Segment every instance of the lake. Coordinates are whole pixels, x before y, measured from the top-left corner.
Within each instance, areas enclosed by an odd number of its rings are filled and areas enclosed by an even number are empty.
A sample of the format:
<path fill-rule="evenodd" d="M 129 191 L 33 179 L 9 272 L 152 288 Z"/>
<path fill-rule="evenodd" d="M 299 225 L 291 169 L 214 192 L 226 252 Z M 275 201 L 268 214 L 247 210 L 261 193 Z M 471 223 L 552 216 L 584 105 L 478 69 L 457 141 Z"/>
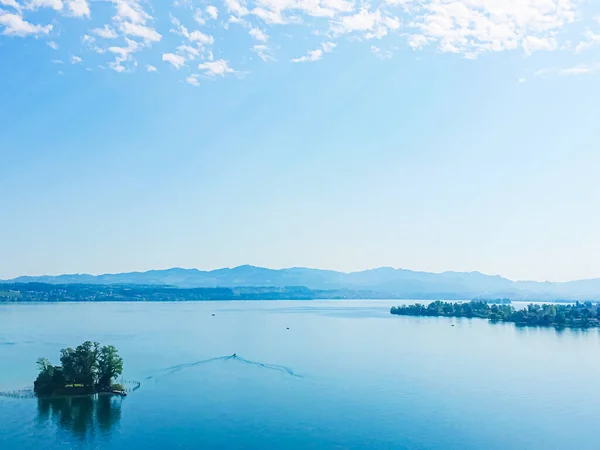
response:
<path fill-rule="evenodd" d="M 0 391 L 30 387 L 36 375 L 35 358 L 45 356 L 57 364 L 60 349 L 87 340 L 116 345 L 125 361 L 123 379 L 141 382 L 141 388 L 123 399 L 114 397 L 84 398 L 54 402 L 0 397 L 0 449 L 12 450 L 39 448 L 91 449 L 362 449 L 599 449 L 597 426 L 600 415 L 600 335 L 597 330 L 563 330 L 515 327 L 511 324 L 493 324 L 478 319 L 418 318 L 389 315 L 389 308 L 403 301 L 253 301 L 243 302 L 11 304 L 0 305 Z M 226 358 L 236 352 L 238 359 Z"/>

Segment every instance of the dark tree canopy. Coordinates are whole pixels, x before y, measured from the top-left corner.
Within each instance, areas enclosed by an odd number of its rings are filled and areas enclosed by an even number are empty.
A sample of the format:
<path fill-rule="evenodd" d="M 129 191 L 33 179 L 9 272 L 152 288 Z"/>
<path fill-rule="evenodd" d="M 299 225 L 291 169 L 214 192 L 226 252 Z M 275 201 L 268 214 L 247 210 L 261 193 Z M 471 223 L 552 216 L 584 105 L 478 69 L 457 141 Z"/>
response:
<path fill-rule="evenodd" d="M 110 345 L 109 346 L 105 346 L 100 349 L 98 360 L 98 384 L 102 387 L 109 387 L 115 378 L 122 373 L 123 367 L 123 361 L 121 357 L 119 357 L 117 349 L 114 346 Z"/>
<path fill-rule="evenodd" d="M 74 349 L 70 348 L 62 349 L 60 353 L 61 366 L 54 366 L 45 358 L 39 358 L 37 362 L 39 374 L 34 384 L 35 393 L 46 395 L 71 392 L 76 393 L 83 393 L 96 392 L 110 389 L 113 382 L 123 372 L 123 361 L 115 347 L 111 345 L 100 347 L 99 343 L 86 341 Z"/>

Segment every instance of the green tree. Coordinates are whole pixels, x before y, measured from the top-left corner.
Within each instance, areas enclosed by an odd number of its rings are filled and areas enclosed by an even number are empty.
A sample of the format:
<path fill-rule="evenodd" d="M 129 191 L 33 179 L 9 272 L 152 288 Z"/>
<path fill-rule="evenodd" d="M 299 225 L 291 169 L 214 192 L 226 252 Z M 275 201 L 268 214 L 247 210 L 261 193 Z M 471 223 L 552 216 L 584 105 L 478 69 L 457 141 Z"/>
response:
<path fill-rule="evenodd" d="M 99 343 L 87 341 L 73 349 L 69 348 L 61 350 L 61 362 L 65 377 L 68 383 L 75 384 L 80 384 L 84 386 L 92 386 L 96 384 L 97 380 Z"/>
<path fill-rule="evenodd" d="M 116 348 L 111 345 L 104 346 L 100 349 L 98 359 L 98 383 L 101 388 L 111 387 L 112 381 L 118 376 L 122 374 L 123 368 L 123 359 L 119 356 Z"/>
<path fill-rule="evenodd" d="M 65 379 L 63 373 L 62 367 L 58 366 L 53 366 L 47 358 L 39 358 L 36 362 L 38 366 L 39 373 L 34 383 L 34 392 L 49 395 L 62 388 L 65 386 Z"/>
<path fill-rule="evenodd" d="M 40 374 L 49 375 L 51 376 L 53 372 L 54 368 L 53 366 L 47 358 L 46 358 L 41 357 L 37 359 L 36 363 L 38 367 Z"/>

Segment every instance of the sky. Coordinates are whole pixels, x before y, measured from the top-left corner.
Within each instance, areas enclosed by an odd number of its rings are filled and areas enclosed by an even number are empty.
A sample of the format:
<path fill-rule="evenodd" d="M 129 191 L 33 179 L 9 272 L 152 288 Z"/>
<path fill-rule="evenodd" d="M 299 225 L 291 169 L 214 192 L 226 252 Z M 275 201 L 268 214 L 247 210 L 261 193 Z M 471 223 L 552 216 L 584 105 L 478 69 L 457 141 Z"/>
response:
<path fill-rule="evenodd" d="M 210 269 L 248 264 L 274 268 L 298 266 L 351 271 L 384 266 L 429 271 L 478 271 L 519 280 L 559 281 L 600 277 L 600 2 L 589 0 L 391 0 L 376 2 L 353 0 L 152 1 L 132 0 L 0 0 L 0 280 L 25 275 L 72 273 L 108 273 L 179 267 Z"/>

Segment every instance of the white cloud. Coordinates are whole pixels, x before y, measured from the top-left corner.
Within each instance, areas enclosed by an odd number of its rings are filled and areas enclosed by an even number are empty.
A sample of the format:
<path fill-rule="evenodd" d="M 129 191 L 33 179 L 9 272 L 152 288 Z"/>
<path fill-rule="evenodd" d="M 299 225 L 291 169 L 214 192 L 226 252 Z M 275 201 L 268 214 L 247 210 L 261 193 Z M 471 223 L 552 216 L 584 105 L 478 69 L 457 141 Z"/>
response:
<path fill-rule="evenodd" d="M 254 51 L 262 60 L 266 62 L 271 61 L 275 61 L 275 58 L 272 51 L 267 45 L 261 44 L 257 44 L 252 47 L 252 51 Z"/>
<path fill-rule="evenodd" d="M 35 10 L 42 8 L 50 8 L 59 11 L 63 9 L 63 4 L 62 0 L 30 0 L 25 5 L 26 9 Z"/>
<path fill-rule="evenodd" d="M 302 62 L 311 62 L 320 60 L 322 58 L 323 52 L 320 48 L 315 50 L 309 51 L 306 55 L 301 57 L 292 59 L 291 62 L 297 63 Z"/>
<path fill-rule="evenodd" d="M 143 39 L 147 42 L 157 42 L 161 40 L 162 36 L 157 32 L 153 29 L 147 26 L 137 23 L 123 22 L 120 29 L 126 35 L 138 37 Z"/>
<path fill-rule="evenodd" d="M 66 0 L 67 7 L 69 11 L 71 16 L 78 17 L 85 17 L 90 18 L 90 10 L 89 5 L 87 0 Z"/>
<path fill-rule="evenodd" d="M 185 57 L 171 53 L 166 53 L 162 55 L 162 60 L 170 63 L 171 64 L 178 70 L 185 65 L 186 59 Z"/>
<path fill-rule="evenodd" d="M 132 54 L 142 49 L 143 45 L 139 43 L 128 38 L 124 38 L 128 45 L 125 47 L 120 47 L 116 46 L 110 47 L 109 46 L 108 51 L 116 55 L 114 62 L 109 63 L 109 67 L 113 70 L 120 73 L 126 71 L 126 67 L 122 63 L 129 62 L 133 61 Z"/>
<path fill-rule="evenodd" d="M 15 0 L 0 0 L 0 5 L 11 7 L 18 11 L 21 11 L 21 5 Z"/>
<path fill-rule="evenodd" d="M 414 35 L 410 35 L 408 40 L 409 46 L 415 50 L 418 50 L 423 48 L 428 42 L 428 38 L 423 35 L 418 34 Z"/>
<path fill-rule="evenodd" d="M 53 41 L 48 41 L 47 44 L 48 46 L 54 50 L 55 50 L 59 49 L 59 45 L 55 42 Z"/>
<path fill-rule="evenodd" d="M 383 60 L 392 58 L 393 54 L 390 50 L 385 50 L 373 45 L 370 48 L 372 53 L 378 58 Z"/>
<path fill-rule="evenodd" d="M 71 63 L 74 64 L 78 64 L 82 62 L 82 58 L 78 56 L 74 55 L 73 55 L 71 59 Z"/>
<path fill-rule="evenodd" d="M 188 15 L 180 21 L 172 17 L 173 26 L 170 31 L 183 37 L 169 49 L 160 52 L 164 60 L 177 68 L 206 64 L 194 77 L 224 75 L 233 73 L 226 56 L 215 62 L 210 47 L 216 42 L 205 26 L 228 28 L 232 22 L 243 26 L 254 42 L 246 51 L 265 61 L 274 61 L 273 50 L 280 48 L 285 37 L 301 42 L 318 35 L 324 42 L 317 47 L 304 47 L 305 54 L 290 61 L 297 62 L 319 61 L 336 47 L 335 41 L 348 43 L 379 39 L 383 41 L 366 47 L 379 59 L 389 59 L 396 48 L 386 44 L 383 39 L 396 32 L 406 40 L 405 45 L 416 51 L 446 52 L 473 59 L 484 53 L 514 50 L 529 56 L 537 51 L 582 53 L 600 43 L 600 33 L 594 20 L 600 24 L 600 17 L 593 17 L 588 12 L 595 1 L 571 0 L 379 0 L 371 2 L 367 0 L 225 0 L 221 3 L 208 2 L 193 4 L 192 0 L 174 0 L 182 7 L 178 13 Z M 134 53 L 148 50 L 164 38 L 157 30 L 150 0 L 103 0 L 114 7 L 111 20 L 74 37 L 84 42 L 83 51 L 114 54 L 114 62 L 103 65 L 121 73 L 137 66 Z M 101 5 L 88 0 L 0 0 L 0 34 L 17 36 L 32 36 L 49 35 L 60 23 L 61 48 L 70 45 L 65 39 L 74 35 L 66 27 L 73 22 L 60 16 L 91 18 L 90 5 Z M 565 69 L 555 68 L 547 71 L 546 75 L 572 75 L 594 72 L 596 65 L 588 59 L 573 67 Z M 106 48 L 101 38 L 125 40 L 126 44 Z M 183 20 L 199 24 L 190 29 L 183 25 Z M 46 44 L 55 50 L 59 47 L 53 39 Z M 224 33 L 224 49 L 228 49 L 227 39 L 231 37 Z M 31 23 L 40 21 L 40 16 L 49 25 Z M 528 63 L 532 65 L 540 60 L 531 58 Z M 272 30 L 269 25 L 282 25 Z"/>
<path fill-rule="evenodd" d="M 533 73 L 534 77 L 540 77 L 547 78 L 551 76 L 563 76 L 561 77 L 573 76 L 589 74 L 595 72 L 600 71 L 600 62 L 595 64 L 579 64 L 575 66 L 567 68 L 550 68 L 539 70 Z"/>
<path fill-rule="evenodd" d="M 204 12 L 202 9 L 198 8 L 195 12 L 193 16 L 194 21 L 200 25 L 202 25 L 201 26 L 206 24 L 206 20 L 204 16 Z"/>
<path fill-rule="evenodd" d="M 337 45 L 336 43 L 332 42 L 325 42 L 321 44 L 321 45 L 324 52 L 331 52 Z"/>
<path fill-rule="evenodd" d="M 222 59 L 215 61 L 209 61 L 202 63 L 198 65 L 198 69 L 203 70 L 205 75 L 212 76 L 224 76 L 230 73 L 235 73 L 235 70 L 229 67 L 228 61 Z"/>
<path fill-rule="evenodd" d="M 199 86 L 198 76 L 197 74 L 193 74 L 189 76 L 188 76 L 185 81 L 189 84 L 195 86 Z"/>
<path fill-rule="evenodd" d="M 431 0 L 422 6 L 423 14 L 415 16 L 410 25 L 420 30 L 420 34 L 429 42 L 437 42 L 441 52 L 452 52 L 474 57 L 483 52 L 513 50 L 522 46 L 532 52 L 541 48 L 547 50 L 553 47 L 552 34 L 575 20 L 575 0 L 496 0 L 492 1 L 474 0 Z"/>
<path fill-rule="evenodd" d="M 142 38 L 147 44 L 160 41 L 162 37 L 156 30 L 146 23 L 153 18 L 143 9 L 138 0 L 112 0 L 117 9 L 117 14 L 113 17 L 113 21 L 117 24 L 118 28 L 124 35 Z M 103 29 L 96 29 L 97 32 L 101 33 L 102 37 L 113 38 L 114 34 L 114 30 L 106 25 Z"/>
<path fill-rule="evenodd" d="M 198 30 L 195 30 L 191 32 L 177 19 L 173 17 L 171 21 L 176 28 L 169 30 L 173 33 L 184 36 L 191 42 L 195 43 L 199 45 L 210 45 L 214 43 L 214 37 L 210 35 L 205 34 Z"/>
<path fill-rule="evenodd" d="M 301 57 L 292 59 L 291 62 L 297 63 L 302 62 L 312 62 L 317 61 L 321 59 L 324 53 L 328 53 L 332 51 L 336 46 L 335 42 L 325 42 L 321 44 L 321 48 L 313 50 L 307 52 L 307 54 Z"/>
<path fill-rule="evenodd" d="M 381 12 L 378 10 L 374 12 L 369 12 L 365 7 L 357 13 L 353 15 L 344 16 L 331 28 L 338 34 L 349 33 L 355 31 L 365 31 L 373 29 L 378 22 L 381 21 Z"/>
<path fill-rule="evenodd" d="M 244 0 L 224 0 L 225 6 L 230 13 L 240 17 L 244 16 L 250 13 L 245 4 Z"/>
<path fill-rule="evenodd" d="M 278 9 L 268 9 L 261 7 L 257 7 L 250 12 L 261 19 L 266 23 L 270 25 L 283 25 L 297 23 L 301 23 L 302 19 L 299 17 L 294 15 L 290 15 L 284 16 L 282 10 Z"/>
<path fill-rule="evenodd" d="M 213 36 L 205 34 L 197 30 L 190 32 L 186 37 L 192 42 L 193 42 L 206 45 L 210 45 L 214 43 L 214 39 Z"/>
<path fill-rule="evenodd" d="M 206 7 L 206 13 L 213 19 L 217 19 L 218 17 L 218 10 L 215 6 L 211 5 L 210 5 Z"/>
<path fill-rule="evenodd" d="M 348 0 L 256 0 L 257 7 L 251 10 L 251 13 L 261 18 L 268 23 L 276 23 L 280 24 L 301 21 L 300 17 L 292 15 L 283 16 L 285 12 L 292 12 L 318 18 L 333 18 L 343 14 L 352 12 L 355 6 L 354 1 Z"/>
<path fill-rule="evenodd" d="M 192 60 L 200 56 L 200 50 L 197 48 L 192 46 L 186 45 L 181 45 L 177 47 L 177 54 L 184 56 L 187 60 Z"/>
<path fill-rule="evenodd" d="M 53 27 L 51 24 L 43 26 L 44 25 L 33 24 L 24 20 L 20 15 L 0 10 L 0 26 L 3 26 L 2 34 L 12 36 L 24 37 L 31 35 L 47 35 L 52 31 Z"/>
<path fill-rule="evenodd" d="M 370 12 L 365 6 L 359 12 L 352 15 L 343 16 L 331 23 L 331 31 L 337 36 L 356 32 L 363 33 L 366 39 L 371 39 L 375 38 L 380 39 L 387 35 L 390 30 L 394 31 L 400 28 L 401 24 L 399 18 L 388 16 L 379 9 Z"/>
<path fill-rule="evenodd" d="M 558 47 L 558 41 L 554 38 L 541 38 L 533 36 L 528 36 L 523 39 L 522 44 L 524 52 L 529 55 L 536 51 L 555 51 Z"/>
<path fill-rule="evenodd" d="M 111 62 L 110 64 L 109 62 L 109 67 L 113 70 L 119 73 L 122 73 L 126 71 L 126 68 L 122 65 L 119 63 L 115 62 Z"/>
<path fill-rule="evenodd" d="M 55 64 L 63 64 L 64 62 L 62 60 L 54 59 L 50 61 L 52 62 L 50 63 Z"/>
<path fill-rule="evenodd" d="M 518 81 L 518 83 L 522 84 L 526 82 L 526 79 L 524 78 L 519 78 Z"/>
<path fill-rule="evenodd" d="M 152 17 L 144 11 L 138 0 L 112 0 L 117 9 L 117 14 L 112 18 L 117 22 L 123 22 L 128 21 L 135 24 L 145 24 Z"/>
<path fill-rule="evenodd" d="M 115 39 L 119 36 L 118 35 L 114 29 L 113 29 L 108 25 L 104 25 L 104 27 L 102 28 L 95 28 L 91 30 L 91 32 L 102 38 L 107 39 Z"/>
<path fill-rule="evenodd" d="M 108 51 L 116 55 L 115 60 L 107 65 L 113 70 L 119 72 L 124 72 L 128 69 L 123 63 L 127 63 L 130 68 L 136 67 L 138 63 L 134 58 L 133 54 L 146 48 L 150 48 L 152 43 L 158 42 L 162 39 L 162 35 L 155 30 L 150 23 L 154 18 L 146 12 L 142 6 L 142 0 L 109 0 L 116 7 L 116 13 L 112 18 L 113 26 L 106 25 L 102 28 L 95 28 L 91 31 L 100 37 L 107 39 L 115 39 L 122 35 L 128 46 L 124 47 L 113 46 L 108 48 Z M 93 49 L 99 53 L 104 53 L 103 49 L 97 47 Z M 132 39 L 133 38 L 142 39 L 143 43 Z"/>
<path fill-rule="evenodd" d="M 156 72 L 158 70 L 155 66 L 148 64 L 147 63 L 146 68 L 147 72 Z"/>
<path fill-rule="evenodd" d="M 67 10 L 67 14 L 74 17 L 90 17 L 90 8 L 87 0 L 63 0 L 40 0 L 29 0 L 26 4 L 26 9 L 36 10 L 42 8 L 50 8 L 59 11 Z M 8 0 L 8 3 L 15 3 L 14 1 Z"/>
<path fill-rule="evenodd" d="M 570 68 L 564 69 L 559 70 L 558 74 L 564 76 L 566 76 L 581 75 L 590 73 L 595 69 L 589 65 L 585 64 L 581 64 Z"/>
<path fill-rule="evenodd" d="M 265 32 L 258 28 L 251 27 L 249 31 L 250 36 L 254 38 L 256 41 L 263 42 L 267 42 L 269 37 Z"/>
<path fill-rule="evenodd" d="M 600 34 L 596 34 L 590 30 L 587 30 L 584 34 L 587 40 L 581 42 L 577 45 L 575 49 L 575 53 L 579 54 L 591 48 L 595 45 L 600 44 Z"/>

